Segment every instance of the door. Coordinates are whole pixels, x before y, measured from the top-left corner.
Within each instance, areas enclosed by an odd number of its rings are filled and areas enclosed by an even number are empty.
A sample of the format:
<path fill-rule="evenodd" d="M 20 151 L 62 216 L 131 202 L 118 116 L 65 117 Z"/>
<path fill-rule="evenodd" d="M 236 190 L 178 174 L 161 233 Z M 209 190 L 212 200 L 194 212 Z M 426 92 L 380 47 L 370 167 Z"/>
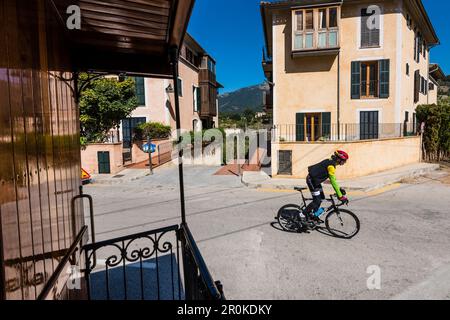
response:
<path fill-rule="evenodd" d="M 360 112 L 360 139 L 363 140 L 378 139 L 379 135 L 379 125 L 378 121 L 379 121 L 378 111 L 362 111 L 364 112 Z"/>
<path fill-rule="evenodd" d="M 109 174 L 111 173 L 110 166 L 110 153 L 108 152 L 99 151 L 98 154 L 98 170 L 99 174 Z"/>
<path fill-rule="evenodd" d="M 279 153 L 278 172 L 279 175 L 292 175 L 292 151 L 280 150 Z"/>
<path fill-rule="evenodd" d="M 144 117 L 133 117 L 135 118 L 130 118 L 122 120 L 122 126 L 123 148 L 123 161 L 125 165 L 125 162 L 132 161 L 132 149 L 131 151 L 132 146 L 134 131 L 135 128 L 141 124 L 146 122 L 146 118 Z"/>

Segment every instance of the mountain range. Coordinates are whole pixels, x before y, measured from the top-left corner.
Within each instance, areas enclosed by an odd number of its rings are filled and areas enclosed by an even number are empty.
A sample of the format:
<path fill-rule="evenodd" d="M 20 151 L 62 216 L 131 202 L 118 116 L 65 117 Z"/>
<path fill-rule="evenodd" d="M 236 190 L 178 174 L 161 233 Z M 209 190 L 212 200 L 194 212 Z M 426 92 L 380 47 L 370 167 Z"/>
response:
<path fill-rule="evenodd" d="M 263 82 L 263 84 L 256 85 L 242 88 L 232 92 L 222 94 L 218 96 L 219 104 L 219 111 L 222 113 L 241 113 L 247 109 L 250 109 L 254 111 L 263 111 L 263 92 L 269 88 L 267 84 Z"/>

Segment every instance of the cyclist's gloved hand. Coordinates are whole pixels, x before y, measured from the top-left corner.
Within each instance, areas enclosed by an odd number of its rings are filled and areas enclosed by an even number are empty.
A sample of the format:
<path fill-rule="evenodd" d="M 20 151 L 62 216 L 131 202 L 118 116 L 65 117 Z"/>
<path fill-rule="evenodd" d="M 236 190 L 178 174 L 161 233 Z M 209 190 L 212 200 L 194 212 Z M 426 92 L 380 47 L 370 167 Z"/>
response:
<path fill-rule="evenodd" d="M 342 188 L 340 188 L 341 194 L 344 196 L 346 196 L 346 190 Z"/>
<path fill-rule="evenodd" d="M 348 198 L 345 196 L 343 196 L 338 199 L 344 204 L 348 204 L 349 202 Z"/>

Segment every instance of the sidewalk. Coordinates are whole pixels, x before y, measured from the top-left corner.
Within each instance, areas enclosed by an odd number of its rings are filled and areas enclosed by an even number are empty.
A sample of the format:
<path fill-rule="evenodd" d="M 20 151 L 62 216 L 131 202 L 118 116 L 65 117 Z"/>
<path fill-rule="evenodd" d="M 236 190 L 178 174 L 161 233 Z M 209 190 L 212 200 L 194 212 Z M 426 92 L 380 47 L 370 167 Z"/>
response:
<path fill-rule="evenodd" d="M 126 169 L 114 175 L 112 174 L 98 174 L 92 175 L 91 184 L 104 184 L 111 185 L 134 181 L 149 175 L 150 173 L 148 168 L 146 169 Z"/>
<path fill-rule="evenodd" d="M 349 191 L 357 191 L 370 192 L 399 182 L 405 179 L 422 176 L 437 170 L 441 167 L 437 164 L 420 163 L 406 166 L 363 177 L 352 179 L 339 181 L 341 187 Z M 247 187 L 259 189 L 274 189 L 285 190 L 292 189 L 297 186 L 300 187 L 306 187 L 305 179 L 273 179 L 265 173 L 261 171 L 259 172 L 244 172 L 242 181 Z M 325 183 L 324 186 L 327 187 L 330 183 Z"/>

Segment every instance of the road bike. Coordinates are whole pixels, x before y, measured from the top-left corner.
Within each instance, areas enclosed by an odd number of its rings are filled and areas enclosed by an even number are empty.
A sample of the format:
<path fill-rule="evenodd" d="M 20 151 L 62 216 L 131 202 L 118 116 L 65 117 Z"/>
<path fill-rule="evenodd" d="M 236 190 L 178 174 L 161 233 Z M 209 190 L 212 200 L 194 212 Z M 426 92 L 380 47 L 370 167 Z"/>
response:
<path fill-rule="evenodd" d="M 330 234 L 336 237 L 344 239 L 350 239 L 356 236 L 360 230 L 360 222 L 357 216 L 353 212 L 340 208 L 348 203 L 337 204 L 335 200 L 336 196 L 332 195 L 331 194 L 330 199 L 324 199 L 332 204 L 324 211 L 325 221 L 318 219 L 320 218 L 314 219 L 305 214 L 304 213 L 307 206 L 307 201 L 311 201 L 314 199 L 307 199 L 302 192 L 308 188 L 295 187 L 294 190 L 300 192 L 302 197 L 303 205 L 289 204 L 282 207 L 278 212 L 277 218 L 275 217 L 283 230 L 290 232 L 301 232 L 307 230 L 315 230 L 319 228 L 322 223 L 325 223 L 326 228 Z M 342 190 L 344 195 L 346 191 Z"/>

